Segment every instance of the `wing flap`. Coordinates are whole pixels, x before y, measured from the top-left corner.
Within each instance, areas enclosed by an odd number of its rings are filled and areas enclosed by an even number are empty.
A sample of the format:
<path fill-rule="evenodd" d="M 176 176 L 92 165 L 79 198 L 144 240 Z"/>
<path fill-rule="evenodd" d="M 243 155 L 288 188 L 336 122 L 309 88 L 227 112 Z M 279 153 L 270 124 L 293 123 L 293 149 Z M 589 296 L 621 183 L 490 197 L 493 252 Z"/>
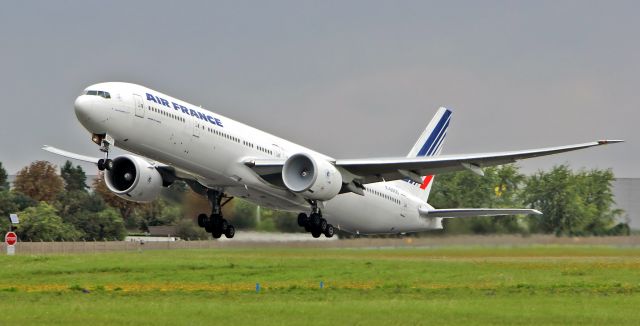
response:
<path fill-rule="evenodd" d="M 501 208 L 503 209 L 495 208 L 466 208 L 444 209 L 430 209 L 421 208 L 419 211 L 421 217 L 430 218 L 436 217 L 445 218 L 461 218 L 483 216 L 493 216 L 516 215 L 543 215 L 540 211 L 533 209 L 523 209 Z"/>

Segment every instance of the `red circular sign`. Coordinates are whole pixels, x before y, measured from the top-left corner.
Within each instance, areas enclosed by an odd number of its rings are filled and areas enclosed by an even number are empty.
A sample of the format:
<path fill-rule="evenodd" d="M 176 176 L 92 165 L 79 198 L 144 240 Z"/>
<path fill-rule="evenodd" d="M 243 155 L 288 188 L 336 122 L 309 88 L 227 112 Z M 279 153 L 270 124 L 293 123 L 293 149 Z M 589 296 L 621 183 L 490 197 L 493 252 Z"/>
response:
<path fill-rule="evenodd" d="M 14 246 L 17 241 L 17 236 L 15 232 L 8 232 L 5 236 L 5 243 L 10 246 Z"/>

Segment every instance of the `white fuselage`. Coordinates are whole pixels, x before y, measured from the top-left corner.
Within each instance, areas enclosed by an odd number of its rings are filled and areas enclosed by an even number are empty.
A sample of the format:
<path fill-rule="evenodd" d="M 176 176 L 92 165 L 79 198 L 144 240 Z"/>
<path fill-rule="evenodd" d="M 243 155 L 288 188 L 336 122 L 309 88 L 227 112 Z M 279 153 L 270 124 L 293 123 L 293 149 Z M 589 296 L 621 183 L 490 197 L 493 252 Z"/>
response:
<path fill-rule="evenodd" d="M 233 196 L 243 198 L 259 205 L 287 211 L 309 212 L 310 206 L 303 197 L 282 187 L 278 187 L 266 182 L 243 162 L 253 159 L 284 159 L 296 153 L 304 153 L 331 161 L 335 160 L 325 155 L 148 88 L 130 83 L 111 82 L 93 85 L 86 89 L 109 92 L 110 98 L 82 94 L 76 100 L 76 114 L 79 120 L 91 133 L 100 134 L 106 133 L 113 138 L 117 147 L 175 168 L 178 175 L 190 175 L 204 186 L 222 191 Z M 424 219 L 419 216 L 418 209 L 429 205 L 407 191 L 403 181 L 367 184 L 364 196 L 352 193 L 340 194 L 320 206 L 325 219 L 339 229 L 360 234 L 412 232 L 442 228 L 441 219 Z"/>

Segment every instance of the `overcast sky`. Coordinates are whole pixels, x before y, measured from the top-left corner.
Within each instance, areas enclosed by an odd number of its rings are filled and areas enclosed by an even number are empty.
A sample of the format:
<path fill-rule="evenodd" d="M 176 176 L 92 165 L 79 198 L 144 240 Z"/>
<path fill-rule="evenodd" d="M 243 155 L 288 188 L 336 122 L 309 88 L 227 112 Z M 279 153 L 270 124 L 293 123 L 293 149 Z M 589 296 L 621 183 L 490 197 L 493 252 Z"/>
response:
<path fill-rule="evenodd" d="M 566 162 L 577 168 L 612 168 L 618 177 L 640 177 L 640 110 L 640 19 L 640 1 L 603 1 L 337 1 L 85 1 L 5 1 L 0 12 L 0 91 L 1 97 L 0 160 L 11 175 L 34 160 L 49 160 L 59 165 L 65 161 L 39 149 L 44 143 L 95 157 L 99 151 L 73 114 L 73 100 L 87 85 L 105 81 L 124 81 L 142 84 L 338 158 L 405 156 L 439 105 L 449 106 L 454 112 L 443 154 L 521 149 L 585 142 L 602 138 L 625 139 L 627 143 L 521 162 L 524 171 L 528 173 Z"/>

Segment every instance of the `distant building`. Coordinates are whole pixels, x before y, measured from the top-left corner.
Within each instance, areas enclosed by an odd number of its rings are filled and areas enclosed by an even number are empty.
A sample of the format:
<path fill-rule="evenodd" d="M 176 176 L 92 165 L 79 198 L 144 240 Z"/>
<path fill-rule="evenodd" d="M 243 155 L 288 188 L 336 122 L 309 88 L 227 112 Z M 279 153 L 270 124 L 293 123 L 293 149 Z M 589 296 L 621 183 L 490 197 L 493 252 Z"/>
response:
<path fill-rule="evenodd" d="M 613 184 L 613 191 L 617 207 L 624 210 L 623 219 L 624 222 L 628 222 L 632 230 L 640 230 L 640 178 L 617 178 Z"/>

